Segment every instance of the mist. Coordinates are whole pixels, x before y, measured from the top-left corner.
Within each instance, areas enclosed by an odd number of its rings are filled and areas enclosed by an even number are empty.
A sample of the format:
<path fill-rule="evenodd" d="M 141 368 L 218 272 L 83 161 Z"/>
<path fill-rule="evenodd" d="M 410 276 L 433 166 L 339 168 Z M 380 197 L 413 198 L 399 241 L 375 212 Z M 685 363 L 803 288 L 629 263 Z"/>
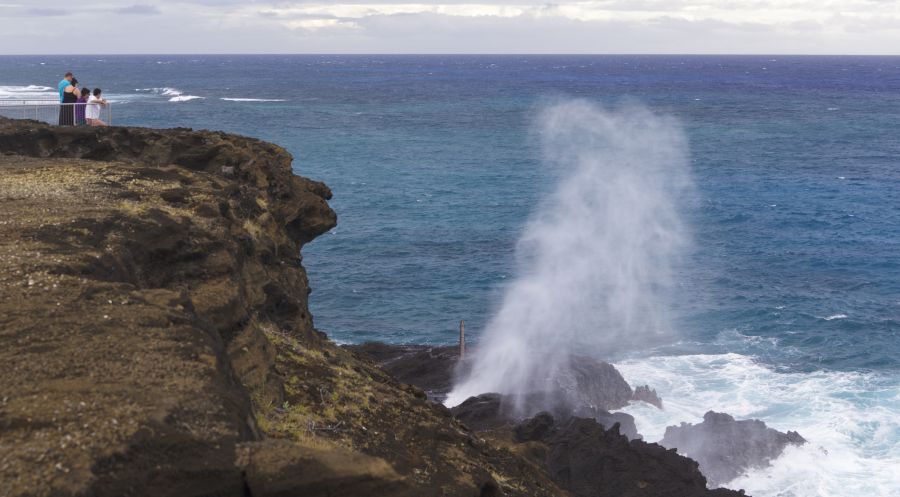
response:
<path fill-rule="evenodd" d="M 527 221 L 517 247 L 517 273 L 487 325 L 463 375 L 449 395 L 446 404 L 453 407 L 473 395 L 494 391 L 518 398 L 543 392 L 564 392 L 572 387 L 572 359 L 580 355 L 601 359 L 674 335 L 668 312 L 673 288 L 673 266 L 689 244 L 688 229 L 682 217 L 682 203 L 692 187 L 687 141 L 676 119 L 654 113 L 638 103 L 608 108 L 583 100 L 570 100 L 546 106 L 535 123 L 546 167 L 553 168 L 558 183 Z"/>

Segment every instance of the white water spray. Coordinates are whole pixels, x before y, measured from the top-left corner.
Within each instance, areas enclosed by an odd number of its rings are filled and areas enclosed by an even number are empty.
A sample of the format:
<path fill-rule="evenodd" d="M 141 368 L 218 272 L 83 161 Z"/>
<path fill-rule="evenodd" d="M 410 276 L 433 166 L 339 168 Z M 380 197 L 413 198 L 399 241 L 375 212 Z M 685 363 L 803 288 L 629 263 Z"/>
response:
<path fill-rule="evenodd" d="M 522 398 L 525 394 L 556 391 L 567 382 L 571 357 L 581 355 L 603 358 L 625 347 L 633 347 L 671 332 L 665 310 L 672 283 L 672 265 L 687 243 L 686 229 L 680 215 L 679 203 L 691 186 L 686 139 L 677 122 L 634 104 L 610 111 L 585 101 L 567 101 L 550 107 L 541 114 L 538 124 L 546 163 L 560 169 L 560 182 L 527 223 L 518 247 L 521 267 L 475 351 L 471 370 L 454 388 L 446 402 L 450 407 L 480 393 L 497 392 Z"/>

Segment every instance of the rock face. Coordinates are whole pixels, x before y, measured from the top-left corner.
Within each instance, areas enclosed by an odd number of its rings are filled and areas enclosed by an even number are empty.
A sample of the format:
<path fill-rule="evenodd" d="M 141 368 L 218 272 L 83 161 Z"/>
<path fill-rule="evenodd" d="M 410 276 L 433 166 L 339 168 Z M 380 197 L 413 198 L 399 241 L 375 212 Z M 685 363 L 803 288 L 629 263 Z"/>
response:
<path fill-rule="evenodd" d="M 673 448 L 697 461 L 703 474 L 714 484 L 723 484 L 739 476 L 750 468 L 767 466 L 771 460 L 779 456 L 788 445 L 802 445 L 807 441 L 796 432 L 790 431 L 783 433 L 767 427 L 761 420 L 744 420 L 736 421 L 731 415 L 709 411 L 704 416 L 703 422 L 695 425 L 683 423 L 679 426 L 669 426 L 660 444 L 666 447 Z"/>
<path fill-rule="evenodd" d="M 632 401 L 640 401 L 648 403 L 660 409 L 663 409 L 662 401 L 655 390 L 651 389 L 648 385 L 644 385 L 635 387 L 632 397 Z"/>
<path fill-rule="evenodd" d="M 571 357 L 568 374 L 557 379 L 560 392 L 565 393 L 565 398 L 575 412 L 586 415 L 595 410 L 612 410 L 621 408 L 627 405 L 632 398 L 633 393 L 631 388 L 616 368 L 608 363 L 581 356 Z"/>
<path fill-rule="evenodd" d="M 657 444 L 649 444 L 639 440 L 630 440 L 619 432 L 618 423 L 607 429 L 592 419 L 572 418 L 558 425 L 549 413 L 543 413 L 518 425 L 515 429 L 516 440 L 527 445 L 531 444 L 530 453 L 545 465 L 556 482 L 577 497 L 646 497 L 737 496 L 743 493 L 723 489 L 707 490 L 705 477 L 700 473 L 697 463 Z"/>
<path fill-rule="evenodd" d="M 554 391 L 536 393 L 523 400 L 525 407 L 524 412 L 526 416 L 555 406 L 581 416 L 590 417 L 623 407 L 633 400 L 642 400 L 661 407 L 661 401 L 654 391 L 646 386 L 637 388 L 634 392 L 619 372 L 611 364 L 581 356 L 572 357 L 568 370 L 557 378 Z M 358 345 L 350 345 L 345 347 L 374 361 L 383 369 L 400 380 L 423 389 L 431 399 L 443 400 L 452 387 L 456 375 L 463 373 L 466 363 L 460 363 L 457 347 L 436 347 L 417 345 L 394 345 L 372 342 Z"/>
<path fill-rule="evenodd" d="M 516 416 L 517 410 L 514 406 L 515 400 L 511 397 L 493 393 L 489 393 L 469 398 L 461 404 L 450 409 L 454 417 L 475 431 L 481 431 L 512 426 L 522 419 Z M 634 418 L 627 413 L 617 412 L 613 413 L 599 409 L 592 409 L 589 413 L 590 417 L 606 428 L 610 428 L 617 424 L 622 434 L 631 439 L 637 439 L 641 438 L 637 431 Z M 558 404 L 556 409 L 551 412 L 539 412 L 545 401 L 545 396 L 535 396 L 533 404 L 529 405 L 530 398 L 525 400 L 525 412 L 536 412 L 563 420 L 579 416 L 570 410 L 563 404 Z"/>
<path fill-rule="evenodd" d="M 429 398 L 438 401 L 442 401 L 453 386 L 454 375 L 459 359 L 459 352 L 457 347 L 436 347 L 417 345 L 392 345 L 375 342 L 368 342 L 357 345 L 346 345 L 347 349 L 363 355 L 375 361 L 379 366 L 402 382 L 417 386 L 425 391 Z"/>
<path fill-rule="evenodd" d="M 52 127 L 37 123 L 0 119 L 0 402 L 0 481 L 7 496 L 234 496 L 329 495 L 556 496 L 564 494 L 545 473 L 520 456 L 474 437 L 441 406 L 427 401 L 422 390 L 401 383 L 368 361 L 336 346 L 314 328 L 308 308 L 309 287 L 298 249 L 336 224 L 336 217 L 326 202 L 331 193 L 324 184 L 292 175 L 290 154 L 275 145 L 224 133 L 126 128 Z"/>

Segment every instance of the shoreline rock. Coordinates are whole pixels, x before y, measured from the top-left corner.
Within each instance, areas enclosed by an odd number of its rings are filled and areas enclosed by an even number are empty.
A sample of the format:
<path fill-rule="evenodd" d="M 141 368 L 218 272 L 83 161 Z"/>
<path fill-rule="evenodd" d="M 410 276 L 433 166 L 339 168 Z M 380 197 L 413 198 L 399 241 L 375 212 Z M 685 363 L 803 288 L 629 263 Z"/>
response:
<path fill-rule="evenodd" d="M 659 443 L 664 446 L 675 449 L 698 462 L 701 470 L 712 484 L 723 484 L 741 475 L 748 469 L 768 466 L 772 460 L 780 456 L 788 445 L 804 445 L 807 441 L 795 431 L 783 433 L 768 427 L 760 420 L 736 420 L 728 414 L 709 411 L 704 416 L 703 422 L 696 424 L 681 423 L 681 425 L 667 427 L 664 437 Z"/>

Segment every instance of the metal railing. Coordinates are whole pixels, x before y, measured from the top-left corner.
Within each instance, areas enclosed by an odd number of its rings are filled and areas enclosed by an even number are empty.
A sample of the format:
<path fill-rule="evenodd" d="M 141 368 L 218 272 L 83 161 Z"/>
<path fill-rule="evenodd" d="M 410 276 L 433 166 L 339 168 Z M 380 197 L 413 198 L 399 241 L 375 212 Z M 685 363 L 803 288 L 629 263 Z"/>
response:
<path fill-rule="evenodd" d="M 0 117 L 4 117 L 16 119 L 30 119 L 56 125 L 91 125 L 86 118 L 88 111 L 86 103 L 70 103 L 62 104 L 55 100 L 0 100 Z M 107 125 L 112 125 L 112 106 L 108 103 L 104 105 L 92 104 L 99 107 L 99 121 Z"/>

